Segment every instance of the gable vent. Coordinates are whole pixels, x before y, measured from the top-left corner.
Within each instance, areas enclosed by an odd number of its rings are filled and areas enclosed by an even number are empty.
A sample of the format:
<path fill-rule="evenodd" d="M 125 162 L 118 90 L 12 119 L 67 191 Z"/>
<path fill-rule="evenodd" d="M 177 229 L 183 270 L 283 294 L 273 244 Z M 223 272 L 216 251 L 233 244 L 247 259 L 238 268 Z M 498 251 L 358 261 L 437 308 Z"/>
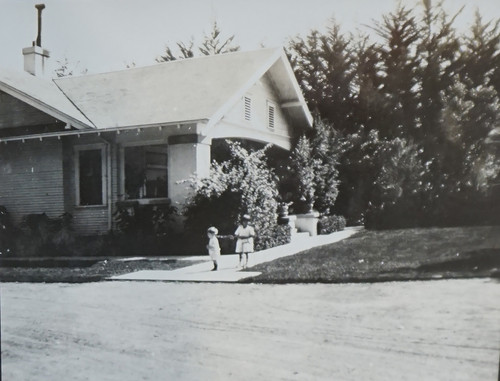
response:
<path fill-rule="evenodd" d="M 245 120 L 250 121 L 251 119 L 251 98 L 247 97 L 245 97 L 244 100 L 244 118 Z"/>
<path fill-rule="evenodd" d="M 274 105 L 269 104 L 268 107 L 268 126 L 270 129 L 274 129 L 275 125 L 275 109 Z"/>

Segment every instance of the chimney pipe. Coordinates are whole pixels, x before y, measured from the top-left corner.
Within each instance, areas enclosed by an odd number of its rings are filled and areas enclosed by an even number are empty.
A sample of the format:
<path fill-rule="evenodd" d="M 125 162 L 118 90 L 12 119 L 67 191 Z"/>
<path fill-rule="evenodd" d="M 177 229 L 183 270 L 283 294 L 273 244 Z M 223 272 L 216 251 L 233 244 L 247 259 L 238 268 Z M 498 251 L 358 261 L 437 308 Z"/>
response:
<path fill-rule="evenodd" d="M 36 46 L 41 47 L 41 37 L 42 17 L 42 11 L 45 7 L 45 4 L 36 4 L 35 7 L 38 11 L 38 32 L 36 40 Z"/>
<path fill-rule="evenodd" d="M 34 5 L 38 12 L 38 34 L 36 39 L 36 43 L 34 40 L 31 47 L 24 48 L 22 51 L 24 58 L 24 70 L 29 73 L 33 75 L 44 75 L 45 65 L 46 60 L 49 58 L 49 51 L 42 48 L 41 45 L 41 30 L 42 26 L 41 24 L 42 20 L 41 15 L 42 11 L 46 6 L 43 4 Z"/>

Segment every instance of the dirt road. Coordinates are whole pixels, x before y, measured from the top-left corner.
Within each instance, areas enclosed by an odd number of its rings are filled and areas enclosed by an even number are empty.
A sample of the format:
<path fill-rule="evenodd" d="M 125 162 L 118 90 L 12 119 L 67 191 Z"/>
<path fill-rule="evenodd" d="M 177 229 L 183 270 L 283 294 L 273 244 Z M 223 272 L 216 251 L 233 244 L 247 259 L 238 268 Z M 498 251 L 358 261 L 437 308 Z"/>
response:
<path fill-rule="evenodd" d="M 1 284 L 3 380 L 226 380 L 454 380 L 497 380 L 500 345 L 500 284 L 494 281 L 474 279 L 426 282 L 329 285 L 261 285 L 125 282 L 109 282 L 86 284 Z"/>

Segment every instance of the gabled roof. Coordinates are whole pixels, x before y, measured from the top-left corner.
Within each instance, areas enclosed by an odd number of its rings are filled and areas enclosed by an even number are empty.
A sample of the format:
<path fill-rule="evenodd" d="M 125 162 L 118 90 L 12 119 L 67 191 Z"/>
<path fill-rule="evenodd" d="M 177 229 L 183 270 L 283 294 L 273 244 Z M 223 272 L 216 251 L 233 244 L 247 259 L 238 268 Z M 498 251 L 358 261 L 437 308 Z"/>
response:
<path fill-rule="evenodd" d="M 40 110 L 53 117 L 79 129 L 86 129 L 94 127 L 90 121 L 74 106 L 52 81 L 48 81 L 31 75 L 23 71 L 13 71 L 2 68 L 0 71 L 0 90 Z"/>
<path fill-rule="evenodd" d="M 217 123 L 227 110 L 261 77 L 268 72 L 279 90 L 281 100 L 300 112 L 289 113 L 295 118 L 310 125 L 313 121 L 284 52 L 281 48 L 241 52 L 187 59 L 162 63 L 151 66 L 93 75 L 60 78 L 53 81 L 80 111 L 99 129 L 122 127 L 156 125 L 204 120 L 208 122 L 208 128 Z"/>

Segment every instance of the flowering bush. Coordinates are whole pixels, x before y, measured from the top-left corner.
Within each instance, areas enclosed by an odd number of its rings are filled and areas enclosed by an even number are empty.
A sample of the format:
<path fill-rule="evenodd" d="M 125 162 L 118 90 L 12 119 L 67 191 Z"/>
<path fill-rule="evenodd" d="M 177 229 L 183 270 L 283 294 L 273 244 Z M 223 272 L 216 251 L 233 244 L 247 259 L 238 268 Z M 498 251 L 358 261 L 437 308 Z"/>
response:
<path fill-rule="evenodd" d="M 275 174 L 267 165 L 265 156 L 268 146 L 260 150 L 249 152 L 238 143 L 228 142 L 231 158 L 221 163 L 213 162 L 209 177 L 193 182 L 194 192 L 184 211 L 186 230 L 190 232 L 192 236 L 204 243 L 206 229 L 210 226 L 216 226 L 222 235 L 233 234 L 243 214 L 249 214 L 257 234 L 260 238 L 256 240 L 256 246 L 260 249 L 269 247 L 273 240 L 263 237 L 271 237 L 276 232 L 277 216 L 277 180 Z"/>

